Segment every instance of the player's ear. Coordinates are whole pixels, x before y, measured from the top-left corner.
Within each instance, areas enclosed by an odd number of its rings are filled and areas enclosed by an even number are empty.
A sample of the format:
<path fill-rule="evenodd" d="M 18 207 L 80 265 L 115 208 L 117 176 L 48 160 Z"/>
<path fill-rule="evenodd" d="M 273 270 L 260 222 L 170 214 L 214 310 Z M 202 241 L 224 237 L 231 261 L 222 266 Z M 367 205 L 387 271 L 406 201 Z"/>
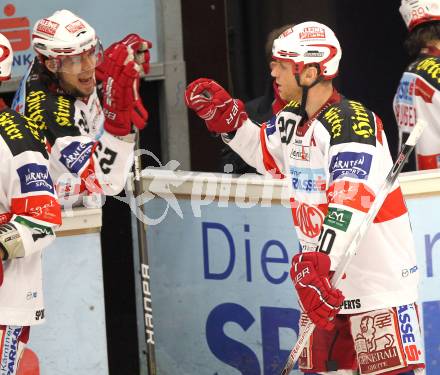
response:
<path fill-rule="evenodd" d="M 319 73 L 319 67 L 314 64 L 312 64 L 307 66 L 306 66 L 304 70 L 303 69 L 304 75 L 304 77 L 303 78 L 305 82 L 304 83 L 308 85 L 313 83 L 318 79 Z"/>
<path fill-rule="evenodd" d="M 49 59 L 45 59 L 44 63 L 47 69 L 51 72 L 55 74 L 57 71 L 57 63 L 55 59 L 53 59 L 47 58 Z"/>

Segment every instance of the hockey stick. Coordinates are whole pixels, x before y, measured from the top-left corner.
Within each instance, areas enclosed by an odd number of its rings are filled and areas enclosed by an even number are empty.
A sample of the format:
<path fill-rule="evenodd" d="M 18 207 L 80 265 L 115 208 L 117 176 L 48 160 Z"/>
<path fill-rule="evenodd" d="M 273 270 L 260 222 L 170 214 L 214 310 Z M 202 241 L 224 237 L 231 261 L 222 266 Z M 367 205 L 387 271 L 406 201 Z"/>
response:
<path fill-rule="evenodd" d="M 143 207 L 141 205 L 137 207 L 138 212 L 136 216 L 137 218 L 137 230 L 140 270 L 143 304 L 142 302 L 144 316 L 143 317 L 145 333 L 145 341 L 147 349 L 146 358 L 147 356 L 147 366 L 149 375 L 156 375 L 155 342 L 153 321 L 152 302 L 151 298 L 150 281 L 149 264 L 147 243 L 144 228 L 144 223 L 142 222 L 143 212 Z M 142 185 L 141 174 L 142 168 L 140 155 L 135 155 L 134 162 L 134 192 L 135 198 L 140 196 L 143 190 Z M 140 151 L 140 138 L 139 129 L 136 132 L 136 149 Z"/>
<path fill-rule="evenodd" d="M 412 131 L 401 150 L 396 161 L 387 176 L 384 182 L 378 192 L 369 210 L 363 220 L 357 232 L 341 260 L 337 267 L 333 276 L 331 282 L 334 287 L 338 287 L 343 275 L 346 271 L 347 267 L 355 255 L 364 236 L 381 207 L 385 199 L 392 187 L 409 156 L 419 139 L 426 125 L 425 121 L 419 120 Z M 304 348 L 307 341 L 313 332 L 316 326 L 309 318 L 307 320 L 302 333 L 291 351 L 282 371 L 280 375 L 286 375 L 290 373 Z"/>

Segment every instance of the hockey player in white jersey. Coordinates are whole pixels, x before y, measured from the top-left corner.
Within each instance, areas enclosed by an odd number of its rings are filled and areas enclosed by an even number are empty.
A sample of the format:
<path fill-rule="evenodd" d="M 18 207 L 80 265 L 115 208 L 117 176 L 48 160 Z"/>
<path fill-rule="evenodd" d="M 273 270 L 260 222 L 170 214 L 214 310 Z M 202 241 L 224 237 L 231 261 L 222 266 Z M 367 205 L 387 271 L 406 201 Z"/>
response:
<path fill-rule="evenodd" d="M 440 68 L 440 0 L 402 0 L 399 10 L 409 31 L 405 44 L 410 55 L 414 60 L 406 69 L 401 78 L 394 100 L 393 107 L 399 130 L 399 143 L 402 144 L 418 120 L 425 120 L 428 125 L 416 146 L 416 168 L 420 170 L 440 168 L 440 85 L 437 72 Z"/>
<path fill-rule="evenodd" d="M 186 104 L 205 120 L 209 131 L 222 134 L 224 141 L 246 161 L 260 172 L 288 179 L 291 191 L 293 221 L 301 246 L 301 253 L 294 256 L 290 273 L 302 308 L 317 326 L 299 360 L 299 366 L 304 373 L 343 374 L 410 374 L 424 367 L 424 354 L 416 306 L 418 277 L 414 246 L 407 210 L 397 182 L 386 199 L 340 284 L 340 291 L 330 286 L 329 278 L 352 239 L 393 164 L 389 151 L 385 134 L 379 117 L 359 102 L 345 98 L 332 86 L 332 79 L 337 75 L 341 52 L 339 43 L 331 28 L 316 22 L 304 22 L 286 31 L 274 41 L 272 71 L 281 97 L 290 103 L 267 123 L 257 126 L 248 119 L 241 101 L 234 99 L 220 86 L 210 79 L 202 78 L 191 83 L 185 93 Z"/>
<path fill-rule="evenodd" d="M 49 174 L 49 162 L 43 139 L 39 134 L 37 127 L 33 122 L 7 107 L 0 98 L 0 158 L 2 165 L 0 172 L 0 253 L 2 260 L 0 267 L 0 374 L 16 375 L 21 355 L 29 337 L 30 326 L 44 322 L 45 318 L 42 283 L 42 250 L 55 239 L 54 228 L 61 223 L 61 210 L 56 198 L 53 184 Z M 12 48 L 7 38 L 0 33 L 0 81 L 9 80 L 13 58 Z"/>
<path fill-rule="evenodd" d="M 64 205 L 82 203 L 78 196 L 98 194 L 113 195 L 122 191 L 133 162 L 135 128 L 143 129 L 149 116 L 141 101 L 138 93 L 140 76 L 149 73 L 149 50 L 151 43 L 132 33 L 104 51 L 94 29 L 84 20 L 67 10 L 61 10 L 36 22 L 33 30 L 32 43 L 37 55 L 23 79 L 14 99 L 13 107 L 34 121 L 47 139 L 50 152 L 51 175 L 56 185 L 60 201 Z M 96 78 L 102 82 L 102 90 L 97 91 Z"/>

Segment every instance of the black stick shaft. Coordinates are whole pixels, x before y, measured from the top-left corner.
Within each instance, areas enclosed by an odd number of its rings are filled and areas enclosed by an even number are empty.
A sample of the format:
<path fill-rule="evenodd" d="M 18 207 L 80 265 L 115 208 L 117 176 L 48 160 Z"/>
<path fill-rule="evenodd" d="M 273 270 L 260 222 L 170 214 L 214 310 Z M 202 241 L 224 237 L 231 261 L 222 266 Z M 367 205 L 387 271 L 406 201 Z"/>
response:
<path fill-rule="evenodd" d="M 148 372 L 149 375 L 157 375 L 155 353 L 155 340 L 153 320 L 152 300 L 151 296 L 149 263 L 146 233 L 142 220 L 143 206 L 139 206 L 135 205 L 139 211 L 137 215 L 137 231 L 139 255 L 142 297 L 143 316 L 145 340 L 147 351 L 146 355 Z M 141 175 L 142 168 L 140 155 L 135 155 L 134 162 L 134 193 L 135 197 L 139 197 L 143 191 Z M 136 132 L 136 149 L 140 151 L 140 140 L 139 131 Z"/>

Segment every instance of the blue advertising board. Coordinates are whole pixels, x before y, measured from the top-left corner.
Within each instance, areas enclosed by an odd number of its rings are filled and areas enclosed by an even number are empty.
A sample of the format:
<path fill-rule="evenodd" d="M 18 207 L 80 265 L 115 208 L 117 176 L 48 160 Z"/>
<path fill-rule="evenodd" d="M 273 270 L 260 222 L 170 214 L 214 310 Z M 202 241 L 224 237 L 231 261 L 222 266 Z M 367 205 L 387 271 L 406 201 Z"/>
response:
<path fill-rule="evenodd" d="M 152 290 L 157 361 L 159 373 L 234 375 L 238 374 L 255 375 L 260 374 L 269 375 L 278 374 L 297 338 L 299 310 L 296 295 L 288 274 L 290 259 L 298 248 L 297 239 L 293 228 L 290 210 L 278 204 L 271 207 L 255 206 L 241 209 L 233 202 L 222 208 L 217 201 L 201 204 L 181 197 L 161 222 L 148 228 L 147 235 L 151 266 Z M 440 342 L 440 256 L 440 197 L 427 197 L 407 200 L 413 228 L 421 277 L 420 300 L 427 358 L 427 374 L 440 374 L 439 352 Z M 167 201 L 158 197 L 144 205 L 150 218 L 161 217 L 168 207 Z"/>

